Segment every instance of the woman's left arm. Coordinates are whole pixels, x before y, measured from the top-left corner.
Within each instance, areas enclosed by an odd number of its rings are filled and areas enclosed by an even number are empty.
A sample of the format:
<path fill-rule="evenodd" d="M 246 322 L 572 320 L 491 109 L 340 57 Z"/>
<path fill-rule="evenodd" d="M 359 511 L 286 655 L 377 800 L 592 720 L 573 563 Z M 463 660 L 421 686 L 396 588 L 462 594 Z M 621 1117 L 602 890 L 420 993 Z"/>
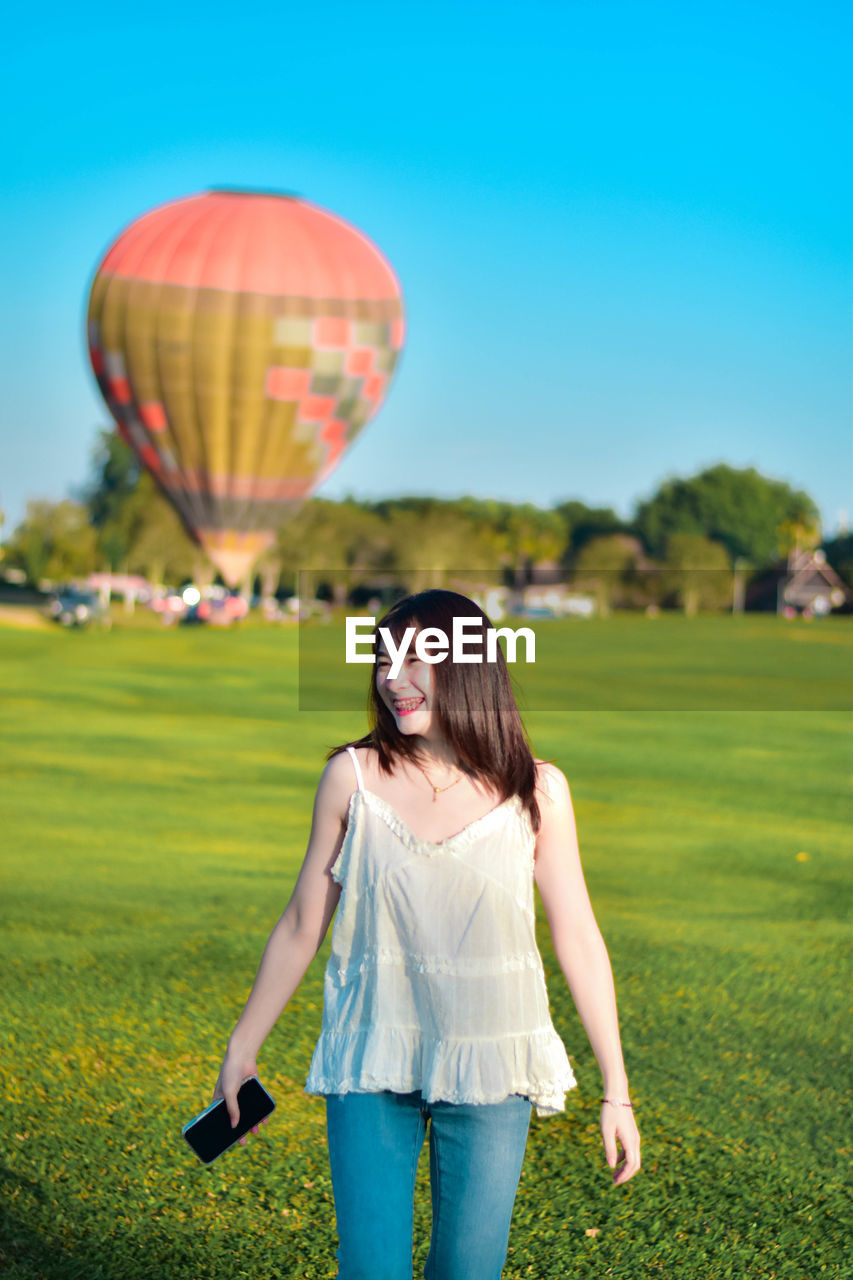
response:
<path fill-rule="evenodd" d="M 631 1108 L 620 1104 L 629 1102 L 628 1083 L 621 1050 L 614 983 L 608 954 L 594 915 L 583 876 L 569 786 L 563 773 L 553 765 L 540 763 L 538 799 L 542 820 L 536 843 L 534 874 L 549 924 L 554 951 L 601 1070 L 605 1102 L 601 1109 L 601 1128 L 607 1162 L 614 1171 L 613 1184 L 626 1183 L 640 1169 L 640 1138 Z M 624 1161 L 617 1167 L 621 1155 Z"/>

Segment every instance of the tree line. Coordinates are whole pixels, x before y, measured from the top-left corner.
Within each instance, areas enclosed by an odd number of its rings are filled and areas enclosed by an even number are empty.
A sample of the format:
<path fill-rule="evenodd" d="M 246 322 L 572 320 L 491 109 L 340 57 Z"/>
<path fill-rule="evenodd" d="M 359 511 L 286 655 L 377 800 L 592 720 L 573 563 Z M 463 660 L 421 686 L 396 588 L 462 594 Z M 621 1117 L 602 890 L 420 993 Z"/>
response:
<path fill-rule="evenodd" d="M 549 507 L 479 498 L 398 497 L 375 501 L 313 499 L 279 527 L 275 543 L 261 556 L 244 588 L 269 596 L 319 591 L 341 599 L 359 585 L 368 590 L 395 576 L 411 591 L 450 583 L 461 569 L 471 576 L 499 575 L 506 584 L 522 586 L 550 572 L 595 592 L 601 607 L 676 602 L 689 609 L 730 606 L 733 569 L 748 577 L 772 565 L 792 549 L 819 546 L 821 535 L 818 508 L 806 493 L 755 471 L 718 464 L 688 478 L 669 478 L 624 521 L 610 507 L 594 507 L 574 498 Z M 21 570 L 32 584 L 78 578 L 100 571 L 140 574 L 153 583 L 214 582 L 214 571 L 150 476 L 115 432 L 102 430 L 93 451 L 91 479 L 73 498 L 57 502 L 33 499 L 3 548 L 5 566 Z M 853 586 L 853 539 L 848 535 L 823 545 L 828 560 L 848 584 Z"/>

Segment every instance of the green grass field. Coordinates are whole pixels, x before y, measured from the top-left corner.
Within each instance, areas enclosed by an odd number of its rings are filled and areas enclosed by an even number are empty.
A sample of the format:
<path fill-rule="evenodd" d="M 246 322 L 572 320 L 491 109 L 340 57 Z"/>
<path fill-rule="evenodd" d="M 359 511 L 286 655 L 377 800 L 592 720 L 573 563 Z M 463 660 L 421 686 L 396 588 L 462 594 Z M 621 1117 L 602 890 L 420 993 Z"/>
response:
<path fill-rule="evenodd" d="M 207 1169 L 198 1163 L 180 1136 L 183 1123 L 209 1102 L 228 1035 L 244 1003 L 269 931 L 287 902 L 304 850 L 313 792 L 327 746 L 363 732 L 359 711 L 297 712 L 297 636 L 293 630 L 254 627 L 238 632 L 122 628 L 120 615 L 112 633 L 0 630 L 4 731 L 2 739 L 3 1196 L 0 1259 L 10 1280 L 188 1280 L 334 1277 L 336 1243 L 323 1101 L 302 1091 L 318 1028 L 328 939 L 258 1058 L 260 1073 L 279 1106 L 269 1125 Z M 850 1156 L 845 975 L 849 941 L 851 623 L 842 619 L 806 624 L 759 618 L 636 618 L 538 625 L 547 698 L 531 698 L 526 720 L 536 752 L 561 764 L 572 786 L 587 879 L 615 972 L 624 1051 L 643 1142 L 644 1169 L 627 1187 L 612 1188 L 598 1133 L 599 1072 L 554 957 L 540 906 L 539 932 L 555 1023 L 580 1081 L 562 1117 L 533 1117 L 504 1278 L 671 1276 L 806 1280 L 849 1275 L 849 1220 L 844 1187 Z M 421 1275 L 430 1231 L 426 1149 L 416 1207 L 415 1276 Z M 640 652 L 646 665 L 641 706 L 617 696 L 624 671 Z M 776 710 L 733 696 L 757 675 L 780 693 Z M 579 682 L 606 698 L 563 696 Z M 670 677 L 686 672 L 678 708 Z"/>

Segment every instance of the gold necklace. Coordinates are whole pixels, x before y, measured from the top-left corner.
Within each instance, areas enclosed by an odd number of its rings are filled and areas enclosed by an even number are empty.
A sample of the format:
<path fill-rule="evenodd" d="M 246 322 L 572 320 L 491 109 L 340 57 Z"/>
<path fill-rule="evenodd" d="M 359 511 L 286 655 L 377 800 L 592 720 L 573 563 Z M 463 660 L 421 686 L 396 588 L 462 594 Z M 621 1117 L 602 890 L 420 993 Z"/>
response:
<path fill-rule="evenodd" d="M 423 767 L 415 760 L 416 767 L 420 770 L 427 781 L 433 790 L 433 802 L 435 802 L 439 793 L 446 791 L 459 783 L 463 777 L 462 773 L 452 782 L 444 786 L 436 786 L 431 780 Z"/>

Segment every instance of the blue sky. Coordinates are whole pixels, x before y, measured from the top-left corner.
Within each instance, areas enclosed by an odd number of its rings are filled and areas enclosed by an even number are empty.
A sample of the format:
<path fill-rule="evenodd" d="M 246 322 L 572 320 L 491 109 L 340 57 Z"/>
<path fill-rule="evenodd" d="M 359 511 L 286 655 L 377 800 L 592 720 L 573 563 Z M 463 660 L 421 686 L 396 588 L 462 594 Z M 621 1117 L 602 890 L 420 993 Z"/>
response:
<path fill-rule="evenodd" d="M 156 0 L 129 14 L 114 6 L 19 8 L 7 20 L 1 93 L 10 126 L 4 148 L 4 289 L 0 499 L 9 535 L 31 497 L 66 497 L 87 479 L 96 429 L 109 421 L 86 362 L 82 323 L 92 271 L 117 232 L 156 203 L 223 184 L 292 190 L 355 223 L 380 245 L 402 280 L 408 316 L 407 347 L 386 404 L 320 492 L 324 497 L 467 493 L 547 504 L 572 496 L 628 512 L 671 474 L 688 475 L 716 462 L 752 467 L 812 494 L 830 536 L 852 506 L 851 341 L 850 10 L 843 4 L 473 3 L 167 5 Z"/>

